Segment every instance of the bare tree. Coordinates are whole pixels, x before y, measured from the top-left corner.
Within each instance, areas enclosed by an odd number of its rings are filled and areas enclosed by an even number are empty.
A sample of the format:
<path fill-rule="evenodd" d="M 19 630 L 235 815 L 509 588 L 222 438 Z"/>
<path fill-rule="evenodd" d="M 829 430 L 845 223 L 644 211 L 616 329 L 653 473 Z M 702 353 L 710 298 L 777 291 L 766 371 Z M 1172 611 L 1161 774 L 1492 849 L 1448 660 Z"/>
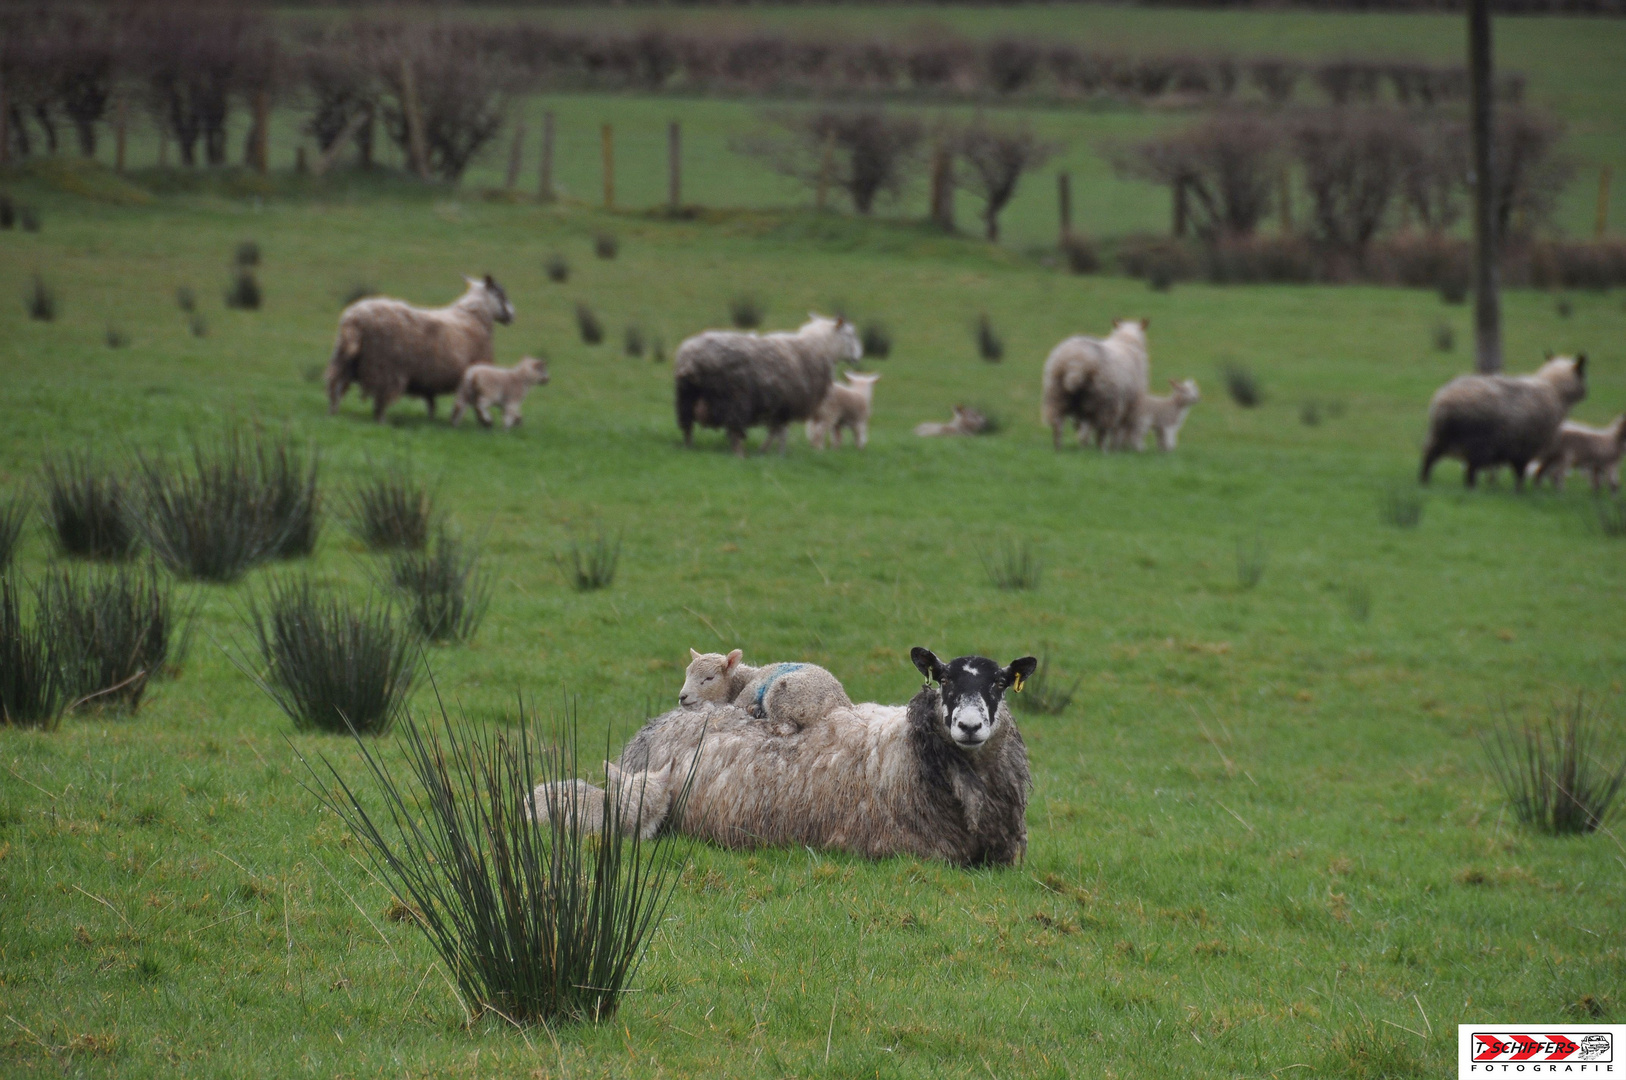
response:
<path fill-rule="evenodd" d="M 959 134 L 955 142 L 965 168 L 956 171 L 955 183 L 984 202 L 982 215 L 988 241 L 997 241 L 999 237 L 998 216 L 1014 195 L 1021 177 L 1026 172 L 1040 168 L 1059 152 L 1059 144 L 1039 139 L 1026 125 L 1003 130 L 990 127 L 979 119 Z"/>
<path fill-rule="evenodd" d="M 378 91 L 370 51 L 359 35 L 347 33 L 330 38 L 312 46 L 302 57 L 304 80 L 311 102 L 311 111 L 303 129 L 315 139 L 320 153 L 326 155 L 332 152 L 336 143 L 350 131 L 355 142 L 361 165 L 366 168 L 372 164 L 375 124 L 378 108 Z"/>
<path fill-rule="evenodd" d="M 1493 112 L 1492 34 L 1489 0 L 1468 0 L 1471 135 L 1474 203 L 1476 369 L 1485 373 L 1500 372 L 1503 367 L 1498 273 L 1499 241 L 1494 193 Z"/>
<path fill-rule="evenodd" d="M 758 158 L 774 170 L 818 189 L 828 185 L 846 191 L 858 213 L 869 215 L 879 195 L 899 196 L 918 168 L 924 129 L 918 120 L 890 115 L 880 110 L 822 110 L 817 112 L 772 114 L 767 118 L 784 133 L 780 135 L 758 134 L 734 141 L 735 151 Z"/>
<path fill-rule="evenodd" d="M 379 74 L 388 93 L 383 110 L 386 129 L 392 141 L 406 150 L 413 142 L 410 93 L 415 95 L 429 171 L 455 183 L 480 151 L 498 134 L 504 122 L 514 81 L 512 72 L 494 55 L 479 52 L 479 39 L 462 28 L 442 26 L 404 31 L 396 39 L 394 49 L 382 52 Z M 409 71 L 412 82 L 410 92 L 402 77 Z"/>
<path fill-rule="evenodd" d="M 1407 145 L 1403 170 L 1403 197 L 1405 204 L 1428 232 L 1438 234 L 1448 231 L 1460 221 L 1463 214 L 1463 198 L 1467 192 L 1468 152 L 1467 129 L 1460 121 L 1444 118 L 1431 120 L 1414 127 Z"/>
<path fill-rule="evenodd" d="M 197 144 L 202 140 L 205 160 L 212 166 L 226 163 L 228 143 L 227 127 L 233 95 L 262 75 L 270 39 L 262 21 L 236 12 L 204 8 L 151 9 L 136 28 L 146 65 L 150 107 L 156 121 L 175 135 L 184 165 L 197 164 Z"/>
<path fill-rule="evenodd" d="M 1527 234 L 1548 220 L 1563 190 L 1573 175 L 1572 164 L 1557 153 L 1564 131 L 1562 124 L 1548 115 L 1523 107 L 1504 105 L 1498 108 L 1494 124 L 1495 147 L 1492 194 L 1497 236 L 1501 239 Z"/>
<path fill-rule="evenodd" d="M 1412 132 L 1402 116 L 1390 111 L 1334 109 L 1314 113 L 1301 120 L 1294 140 L 1312 205 L 1312 231 L 1318 239 L 1349 254 L 1362 257 L 1402 187 Z"/>
<path fill-rule="evenodd" d="M 1251 235 L 1269 211 L 1279 179 L 1278 161 L 1280 138 L 1276 124 L 1244 112 L 1219 113 L 1189 129 L 1143 142 L 1118 159 L 1119 170 L 1170 187 L 1178 203 L 1190 213 L 1196 233 L 1206 240 Z"/>
<path fill-rule="evenodd" d="M 61 20 L 53 35 L 54 48 L 50 48 L 51 64 L 55 77 L 57 99 L 75 128 L 81 152 L 85 157 L 93 157 L 96 149 L 97 124 L 105 116 L 112 93 L 115 75 L 115 44 L 111 28 L 105 21 L 74 14 Z"/>

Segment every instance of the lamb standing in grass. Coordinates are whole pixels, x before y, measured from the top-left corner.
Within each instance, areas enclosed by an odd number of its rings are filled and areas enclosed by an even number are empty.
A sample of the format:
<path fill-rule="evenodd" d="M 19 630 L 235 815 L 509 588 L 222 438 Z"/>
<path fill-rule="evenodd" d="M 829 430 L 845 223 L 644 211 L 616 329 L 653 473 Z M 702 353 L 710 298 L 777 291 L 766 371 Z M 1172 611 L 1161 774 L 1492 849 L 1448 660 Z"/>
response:
<path fill-rule="evenodd" d="M 1621 459 L 1626 447 L 1626 414 L 1621 414 L 1606 428 L 1597 428 L 1571 421 L 1564 421 L 1553 443 L 1533 467 L 1535 483 L 1539 484 L 1543 477 L 1550 477 L 1555 489 L 1562 490 L 1566 474 L 1570 468 L 1584 469 L 1589 473 L 1593 492 L 1598 493 L 1606 479 L 1612 493 L 1620 492 L 1619 471 Z"/>
<path fill-rule="evenodd" d="M 813 417 L 807 421 L 806 431 L 809 442 L 820 450 L 825 448 L 827 438 L 832 436 L 836 447 L 841 445 L 841 431 L 843 427 L 853 430 L 856 447 L 862 449 L 866 448 L 874 385 L 880 374 L 860 374 L 848 373 L 846 384 L 834 383 Z"/>
<path fill-rule="evenodd" d="M 1054 448 L 1061 449 L 1064 426 L 1070 421 L 1075 424 L 1080 445 L 1093 433 L 1098 447 L 1104 451 L 1128 446 L 1137 431 L 1139 406 L 1147 391 L 1149 365 L 1146 332 L 1150 320 L 1114 320 L 1112 333 L 1104 340 L 1079 335 L 1064 340 L 1052 350 L 1043 368 L 1041 421 L 1052 428 Z"/>
<path fill-rule="evenodd" d="M 521 404 L 532 385 L 545 385 L 551 380 L 546 361 L 528 355 L 510 370 L 482 363 L 472 366 L 465 372 L 458 390 L 451 418 L 452 425 L 457 427 L 466 408 L 472 408 L 483 427 L 492 427 L 492 420 L 489 411 L 492 406 L 500 406 L 503 414 L 503 428 L 509 429 L 521 422 Z"/>
<path fill-rule="evenodd" d="M 1556 357 L 1548 360 L 1536 373 L 1521 376 L 1461 375 L 1435 393 L 1429 408 L 1429 434 L 1420 469 L 1420 482 L 1428 484 L 1433 466 L 1441 456 L 1456 456 L 1466 462 L 1465 485 L 1475 487 L 1478 471 L 1506 464 L 1513 467 L 1516 487 L 1522 489 L 1528 465 L 1551 446 L 1568 411 L 1586 396 L 1586 354 L 1574 358 Z"/>
<path fill-rule="evenodd" d="M 1147 432 L 1155 432 L 1158 449 L 1164 453 L 1176 449 L 1179 430 L 1192 406 L 1201 399 L 1196 380 L 1170 380 L 1172 393 L 1165 397 L 1146 396 L 1142 399 L 1131 444 L 1138 451 L 1143 450 Z"/>
<path fill-rule="evenodd" d="M 483 280 L 467 278 L 467 292 L 455 303 L 445 308 L 422 309 L 398 300 L 383 298 L 364 299 L 348 306 L 341 316 L 338 334 L 325 376 L 331 413 L 337 413 L 341 399 L 353 383 L 360 383 L 363 395 L 373 398 L 374 419 L 382 423 L 387 408 L 405 394 L 424 398 L 429 416 L 435 416 L 436 396 L 456 392 L 468 367 L 493 363 L 493 323 L 509 324 L 515 314 L 500 286 L 487 274 Z"/>
<path fill-rule="evenodd" d="M 738 648 L 727 654 L 701 654 L 691 648 L 691 659 L 679 697 L 680 705 L 689 709 L 705 703 L 730 703 L 758 719 L 766 719 L 777 733 L 790 734 L 821 720 L 837 709 L 853 707 L 841 683 L 827 669 L 807 663 L 780 663 L 754 667 L 741 663 L 742 653 Z"/>
<path fill-rule="evenodd" d="M 745 433 L 752 426 L 765 425 L 769 428 L 764 450 L 776 442 L 784 453 L 786 429 L 791 422 L 811 419 L 831 387 L 836 363 L 861 360 L 864 351 L 857 332 L 845 319 L 814 316 L 795 333 L 760 334 L 710 330 L 685 340 L 674 356 L 676 413 L 686 446 L 691 445 L 694 424 L 727 430 L 733 452 L 743 458 Z"/>

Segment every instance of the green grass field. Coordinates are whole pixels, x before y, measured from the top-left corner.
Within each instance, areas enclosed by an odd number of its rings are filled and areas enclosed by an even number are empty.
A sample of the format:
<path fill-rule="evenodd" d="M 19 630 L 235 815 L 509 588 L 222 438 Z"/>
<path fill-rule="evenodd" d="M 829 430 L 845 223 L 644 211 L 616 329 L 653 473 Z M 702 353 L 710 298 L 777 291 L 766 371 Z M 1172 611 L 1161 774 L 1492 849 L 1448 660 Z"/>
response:
<path fill-rule="evenodd" d="M 460 193 L 341 173 L 326 184 L 138 174 L 139 190 L 81 170 L 5 178 L 7 189 L 41 209 L 41 233 L 0 232 L 0 493 L 37 490 L 41 461 L 54 450 L 173 451 L 235 425 L 285 426 L 320 449 L 328 514 L 316 558 L 223 586 L 183 586 L 196 612 L 190 653 L 135 716 L 74 713 L 53 733 L 0 731 L 0 1073 L 109 1076 L 1441 1076 L 1451 1070 L 1458 1022 L 1619 1021 L 1626 1012 L 1626 836 L 1550 839 L 1516 825 L 1488 773 L 1475 733 L 1586 694 L 1621 732 L 1623 541 L 1602 535 L 1585 485 L 1518 496 L 1507 481 L 1465 493 L 1457 465 L 1441 465 L 1417 529 L 1382 524 L 1379 497 L 1413 479 L 1428 395 L 1469 363 L 1469 312 L 1422 290 L 1181 286 L 1162 294 L 1120 277 L 1068 277 L 1012 249 L 1049 235 L 1038 203 L 1008 249 L 945 238 L 916 225 L 770 207 L 796 197 L 721 160 L 689 173 L 721 210 L 691 221 L 481 198 L 482 173 Z M 819 852 L 697 848 L 621 1014 L 604 1026 L 520 1031 L 490 1016 L 469 1026 L 420 934 L 383 916 L 392 898 L 356 862 L 362 851 L 301 785 L 300 753 L 359 776 L 359 755 L 343 739 L 299 734 L 227 656 L 250 641 L 243 615 L 270 575 L 306 569 L 347 596 L 365 596 L 380 568 L 342 524 L 345 491 L 372 467 L 404 459 L 429 476 L 462 532 L 480 538 L 497 587 L 490 616 L 472 643 L 427 652 L 441 694 L 484 724 L 506 723 L 520 694 L 547 714 L 578 701 L 585 749 L 622 740 L 676 697 L 689 646 L 824 663 L 858 700 L 905 701 L 919 685 L 909 647 L 1010 658 L 1041 651 L 1078 696 L 1062 716 L 1018 715 L 1034 773 L 1025 864 L 981 871 Z M 667 344 L 725 321 L 731 297 L 758 293 L 776 330 L 833 307 L 891 326 L 869 450 L 816 453 L 794 432 L 788 455 L 735 460 L 715 431 L 684 451 L 672 418 L 670 366 L 621 355 L 621 330 L 634 321 Z M 491 271 L 519 311 L 497 338 L 499 363 L 544 349 L 554 372 L 509 434 L 430 421 L 409 401 L 379 427 L 354 397 L 330 419 L 319 380 L 343 297 L 360 283 L 428 305 L 455 297 L 460 275 Z M 1192 375 L 1204 389 L 1173 456 L 1055 452 L 1037 418 L 1040 365 L 1056 340 L 1149 316 L 1154 381 Z M 1592 356 L 1591 392 L 1575 416 L 1600 423 L 1626 409 L 1626 312 L 1621 295 L 1514 292 L 1504 296 L 1509 367 L 1531 369 L 1548 349 Z M 1199 45 L 1208 25 L 1280 50 L 1333 51 L 1350 20 L 1087 9 L 1126 41 Z M 1614 101 L 1620 79 L 1561 55 L 1607 53 L 1618 23 L 1507 20 L 1502 42 L 1547 57 L 1531 85 Z M 619 576 L 608 591 L 575 593 L 554 561 L 573 536 L 603 527 L 625 538 Z M 1039 589 L 1004 593 L 986 582 L 980 554 L 1009 540 L 1033 543 L 1045 562 Z M 653 139 L 672 102 L 584 96 L 559 104 L 587 154 L 595 115 L 643 116 Z M 1003 432 L 975 440 L 917 440 L 910 429 L 964 401 L 1000 414 Z M 233 249 L 252 238 L 262 249 L 263 310 L 223 308 Z M 723 139 L 747 103 L 680 102 L 686 124 Z M 1267 395 L 1255 410 L 1225 398 L 1221 369 L 1250 366 Z M 629 208 L 659 200 L 655 143 L 624 184 Z M 985 311 L 1007 343 L 1003 364 L 978 360 L 969 323 Z M 28 320 L 21 300 L 36 272 L 58 292 L 55 322 Z M 57 561 L 36 522 L 18 560 L 28 580 Z M 1408 51 L 1445 50 L 1450 20 L 1417 19 Z M 610 330 L 605 346 L 582 345 L 571 313 L 589 302 Z M 1619 117 L 1577 108 L 1606 147 L 1620 147 Z M 174 299 L 193 288 L 208 336 L 194 337 Z M 597 168 L 566 163 L 566 186 L 590 201 Z M 1242 549 L 1267 553 L 1258 587 L 1238 583 Z M 1127 113 L 1066 114 L 1067 123 L 1140 124 Z M 567 284 L 549 283 L 542 264 L 555 251 L 572 263 Z M 939 18 L 998 28 L 990 14 L 943 10 Z M 593 257 L 594 235 L 620 237 L 614 261 Z M 1455 352 L 1432 348 L 1440 323 L 1454 329 Z M 1040 23 L 1063 13 L 1022 8 L 1008 17 Z"/>

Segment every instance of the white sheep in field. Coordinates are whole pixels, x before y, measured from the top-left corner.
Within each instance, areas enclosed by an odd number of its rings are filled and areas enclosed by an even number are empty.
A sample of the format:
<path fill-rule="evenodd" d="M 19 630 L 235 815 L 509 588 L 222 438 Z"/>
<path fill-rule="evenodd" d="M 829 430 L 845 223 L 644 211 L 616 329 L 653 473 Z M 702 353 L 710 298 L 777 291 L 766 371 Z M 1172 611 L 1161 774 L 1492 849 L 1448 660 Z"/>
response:
<path fill-rule="evenodd" d="M 1041 418 L 1052 430 L 1055 449 L 1061 449 L 1064 425 L 1073 422 L 1081 446 L 1092 433 L 1101 451 L 1128 447 L 1137 429 L 1139 406 L 1148 389 L 1149 365 L 1146 333 L 1150 320 L 1114 320 L 1112 333 L 1104 340 L 1080 335 L 1065 339 L 1052 350 L 1043 368 Z"/>
<path fill-rule="evenodd" d="M 487 427 L 493 426 L 489 410 L 494 406 L 500 407 L 503 415 L 503 428 L 508 429 L 522 422 L 521 405 L 532 385 L 545 385 L 551 380 L 545 360 L 527 356 L 509 369 L 483 364 L 471 366 L 464 374 L 457 393 L 451 417 L 452 426 L 458 426 L 465 410 L 472 408 L 481 424 Z"/>
<path fill-rule="evenodd" d="M 788 734 L 819 721 L 838 708 L 853 708 L 840 680 L 821 666 L 805 663 L 778 663 L 755 667 L 742 664 L 742 651 L 736 648 L 727 654 L 701 654 L 691 648 L 691 658 L 679 696 L 680 705 L 689 709 L 706 703 L 733 704 L 755 718 L 767 720 L 780 734 Z"/>
<path fill-rule="evenodd" d="M 1586 396 L 1586 354 L 1550 358 L 1536 373 L 1520 376 L 1474 374 L 1459 376 L 1438 390 L 1428 406 L 1429 433 L 1420 468 L 1420 483 L 1428 484 L 1434 464 L 1443 456 L 1456 456 L 1465 462 L 1464 480 L 1467 487 L 1475 487 L 1478 471 L 1510 464 L 1514 472 L 1516 487 L 1522 489 L 1528 465 L 1551 446 L 1569 410 Z"/>
<path fill-rule="evenodd" d="M 1038 664 L 1030 655 L 1003 667 L 986 657 L 965 656 L 945 664 L 927 649 L 915 648 L 911 659 L 929 681 L 906 706 L 856 705 L 790 735 L 778 735 L 733 705 L 708 703 L 674 710 L 645 723 L 610 771 L 610 789 L 621 809 L 621 828 L 650 837 L 664 827 L 730 847 L 790 845 L 849 851 L 872 858 L 909 854 L 964 866 L 1012 864 L 1026 853 L 1025 814 L 1030 778 L 1025 745 L 1003 698 L 1007 689 L 1019 689 Z M 586 830 L 603 821 L 604 792 L 578 781 L 539 786 L 531 801 L 537 818 L 554 819 L 574 813 Z"/>
<path fill-rule="evenodd" d="M 852 430 L 857 449 L 866 448 L 875 382 L 879 380 L 880 375 L 848 373 L 845 384 L 839 383 L 832 384 L 823 401 L 806 426 L 807 439 L 818 449 L 824 450 L 827 438 L 833 437 L 836 446 L 840 447 L 843 427 Z"/>
<path fill-rule="evenodd" d="M 1155 433 L 1158 449 L 1166 453 L 1176 448 L 1179 430 L 1191 408 L 1201 399 L 1196 380 L 1170 380 L 1172 394 L 1163 397 L 1147 396 L 1142 399 L 1131 444 L 1136 451 L 1143 450 L 1146 436 L 1150 432 Z"/>
<path fill-rule="evenodd" d="M 1537 485 L 1544 477 L 1550 479 L 1556 489 L 1562 490 L 1567 471 L 1573 468 L 1588 471 L 1593 492 L 1598 493 L 1606 480 L 1612 493 L 1620 490 L 1619 472 L 1621 460 L 1626 447 L 1626 414 L 1622 414 L 1602 429 L 1571 421 L 1564 422 L 1550 447 L 1531 467 Z"/>
<path fill-rule="evenodd" d="M 336 413 L 343 397 L 353 383 L 360 383 L 362 395 L 372 398 L 374 418 L 381 422 L 388 407 L 405 394 L 424 398 L 429 416 L 434 417 L 437 395 L 456 393 L 469 366 L 493 363 L 493 326 L 512 322 L 514 312 L 502 289 L 489 274 L 482 280 L 466 278 L 467 290 L 459 300 L 446 308 L 424 309 L 388 297 L 365 299 L 349 305 L 341 316 L 338 334 L 325 376 L 331 413 Z"/>

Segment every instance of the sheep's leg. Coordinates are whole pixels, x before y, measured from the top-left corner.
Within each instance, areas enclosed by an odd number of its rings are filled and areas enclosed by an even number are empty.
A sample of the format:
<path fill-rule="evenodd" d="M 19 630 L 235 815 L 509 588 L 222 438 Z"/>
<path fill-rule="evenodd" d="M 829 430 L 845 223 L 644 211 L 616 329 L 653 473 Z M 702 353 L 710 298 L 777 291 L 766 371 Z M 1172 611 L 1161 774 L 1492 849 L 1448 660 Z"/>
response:
<path fill-rule="evenodd" d="M 492 427 L 493 422 L 490 412 L 490 403 L 483 401 L 477 401 L 474 406 L 477 417 L 482 426 L 488 428 Z"/>
<path fill-rule="evenodd" d="M 768 434 L 763 445 L 764 454 L 777 443 L 781 457 L 786 453 L 785 441 L 786 425 L 777 425 L 769 428 Z"/>
<path fill-rule="evenodd" d="M 1464 476 L 1464 481 L 1465 487 L 1471 489 L 1477 487 L 1477 480 L 1478 466 L 1470 461 L 1466 466 Z"/>
<path fill-rule="evenodd" d="M 855 429 L 855 441 L 857 448 L 861 450 L 866 448 L 868 436 L 868 421 L 866 419 L 860 421 Z"/>
<path fill-rule="evenodd" d="M 428 418 L 434 419 L 436 415 L 437 405 L 437 397 L 431 394 L 424 397 Z"/>
<path fill-rule="evenodd" d="M 1608 480 L 1611 492 L 1618 495 L 1620 489 L 1619 470 L 1619 465 L 1618 461 L 1609 466 L 1608 471 Z"/>
<path fill-rule="evenodd" d="M 742 459 L 746 456 L 745 451 L 745 432 L 731 428 L 728 432 L 732 454 L 737 457 Z"/>
<path fill-rule="evenodd" d="M 463 398 L 459 397 L 454 400 L 454 404 L 450 418 L 450 422 L 451 426 L 455 427 L 459 426 L 464 413 L 466 409 L 466 404 Z"/>
<path fill-rule="evenodd" d="M 383 423 L 385 419 L 385 414 L 389 407 L 395 403 L 402 395 L 401 389 L 380 389 L 374 396 L 374 407 L 373 412 L 375 422 Z"/>
<path fill-rule="evenodd" d="M 522 421 L 519 407 L 517 403 L 505 403 L 503 407 L 503 425 L 505 430 L 511 429 Z"/>
<path fill-rule="evenodd" d="M 1431 441 L 1426 448 L 1422 459 L 1419 476 L 1419 482 L 1425 485 L 1430 482 L 1433 467 L 1443 454 L 1443 449 L 1436 443 Z"/>
<path fill-rule="evenodd" d="M 1601 494 L 1604 470 L 1600 467 L 1593 466 L 1589 471 L 1591 480 L 1591 489 L 1594 495 Z"/>
<path fill-rule="evenodd" d="M 1052 423 L 1053 441 L 1053 449 L 1058 452 L 1062 449 L 1063 433 L 1063 429 L 1064 421 L 1057 421 Z"/>

